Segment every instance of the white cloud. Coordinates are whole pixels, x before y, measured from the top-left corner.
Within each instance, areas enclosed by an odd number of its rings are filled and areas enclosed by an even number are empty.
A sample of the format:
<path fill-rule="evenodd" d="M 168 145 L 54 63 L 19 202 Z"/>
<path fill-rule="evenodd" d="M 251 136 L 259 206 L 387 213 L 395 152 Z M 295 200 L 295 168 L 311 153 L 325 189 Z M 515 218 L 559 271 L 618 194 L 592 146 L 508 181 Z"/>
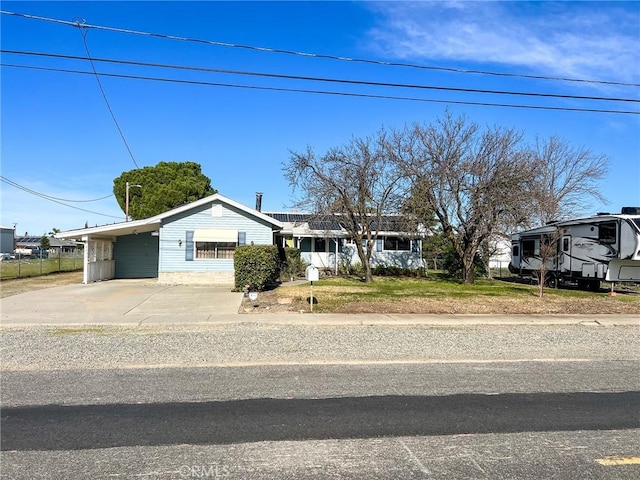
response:
<path fill-rule="evenodd" d="M 384 2 L 369 5 L 379 16 L 378 25 L 369 31 L 371 47 L 384 56 L 410 60 L 432 60 L 440 62 L 472 62 L 476 64 L 502 64 L 542 74 L 632 82 L 640 82 L 640 28 L 640 3 L 545 2 L 532 4 L 523 2 Z"/>

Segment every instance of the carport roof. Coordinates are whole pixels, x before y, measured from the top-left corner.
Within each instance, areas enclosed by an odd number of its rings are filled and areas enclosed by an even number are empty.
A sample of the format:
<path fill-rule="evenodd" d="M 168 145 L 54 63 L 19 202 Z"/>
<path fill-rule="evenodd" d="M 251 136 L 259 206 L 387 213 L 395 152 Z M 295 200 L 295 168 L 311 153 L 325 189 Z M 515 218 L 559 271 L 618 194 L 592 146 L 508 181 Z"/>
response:
<path fill-rule="evenodd" d="M 280 229 L 283 227 L 283 223 L 254 209 L 245 206 L 220 194 L 215 194 L 181 206 L 152 217 L 140 220 L 126 222 L 122 222 L 106 225 L 60 232 L 55 235 L 56 238 L 74 239 L 78 240 L 85 236 L 101 237 L 99 236 L 110 237 L 128 235 L 136 233 L 143 233 L 155 231 L 161 226 L 163 220 L 167 218 L 184 212 L 197 207 L 218 201 L 236 208 L 271 224 Z"/>

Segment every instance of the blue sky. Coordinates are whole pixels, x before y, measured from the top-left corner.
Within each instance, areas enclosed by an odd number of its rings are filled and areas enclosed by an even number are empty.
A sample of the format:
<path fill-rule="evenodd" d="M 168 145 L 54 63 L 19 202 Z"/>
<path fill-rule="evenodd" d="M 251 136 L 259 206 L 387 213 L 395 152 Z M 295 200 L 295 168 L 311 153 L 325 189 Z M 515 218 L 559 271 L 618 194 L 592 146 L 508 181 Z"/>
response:
<path fill-rule="evenodd" d="M 318 153 L 376 131 L 382 126 L 398 127 L 415 122 L 431 122 L 444 113 L 448 101 L 639 111 L 639 103 L 507 96 L 460 92 L 337 84 L 206 72 L 184 71 L 96 62 L 98 72 L 264 87 L 331 91 L 437 100 L 443 103 L 326 95 L 101 77 L 106 97 L 134 156 L 132 160 L 112 119 L 94 76 L 2 66 L 1 75 L 1 176 L 21 186 L 91 212 L 63 206 L 1 182 L 1 225 L 17 225 L 17 234 L 42 235 L 54 227 L 65 230 L 120 221 L 124 217 L 114 198 L 79 203 L 66 200 L 90 200 L 111 195 L 113 179 L 125 171 L 166 161 L 197 161 L 220 193 L 253 207 L 257 190 L 263 192 L 263 210 L 289 210 L 294 196 L 281 171 L 292 151 L 313 147 Z M 550 77 L 562 77 L 640 84 L 640 2 L 123 2 L 2 2 L 1 10 L 68 21 L 82 18 L 88 24 L 220 42 L 372 60 Z M 335 60 L 182 41 L 89 28 L 85 35 L 92 57 L 232 70 L 462 88 L 640 99 L 640 87 L 459 73 Z M 528 142 L 553 135 L 610 157 L 610 168 L 600 190 L 609 202 L 589 205 L 587 212 L 619 210 L 621 206 L 640 206 L 640 115 L 526 109 L 450 104 L 450 110 L 480 124 L 519 128 Z M 1 45 L 4 50 L 86 56 L 81 31 L 73 26 L 1 14 Z M 90 71 L 89 62 L 2 53 L 2 63 Z"/>

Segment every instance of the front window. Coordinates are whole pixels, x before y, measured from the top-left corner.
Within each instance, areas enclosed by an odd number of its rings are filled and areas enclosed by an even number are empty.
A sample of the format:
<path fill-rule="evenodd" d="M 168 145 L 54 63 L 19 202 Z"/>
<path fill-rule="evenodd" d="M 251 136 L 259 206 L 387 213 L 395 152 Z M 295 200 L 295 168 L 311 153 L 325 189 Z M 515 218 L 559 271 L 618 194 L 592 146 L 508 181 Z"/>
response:
<path fill-rule="evenodd" d="M 236 243 L 228 242 L 196 242 L 196 259 L 233 259 L 234 257 L 236 247 Z"/>
<path fill-rule="evenodd" d="M 384 242 L 384 250 L 403 251 L 410 251 L 411 247 L 411 243 L 410 239 L 406 238 L 396 237 L 385 237 Z"/>
<path fill-rule="evenodd" d="M 326 239 L 324 238 L 315 238 L 314 241 L 314 251 L 317 252 L 326 252 L 326 246 L 327 248 Z"/>

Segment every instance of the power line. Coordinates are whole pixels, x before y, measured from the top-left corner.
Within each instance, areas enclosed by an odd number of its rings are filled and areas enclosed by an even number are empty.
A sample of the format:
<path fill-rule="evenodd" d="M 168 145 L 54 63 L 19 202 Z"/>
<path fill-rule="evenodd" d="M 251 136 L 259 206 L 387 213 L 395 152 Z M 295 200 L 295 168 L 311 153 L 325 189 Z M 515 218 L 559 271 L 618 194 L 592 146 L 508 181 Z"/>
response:
<path fill-rule="evenodd" d="M 294 80 L 324 82 L 341 84 L 404 88 L 473 93 L 554 98 L 599 101 L 612 101 L 640 103 L 640 99 L 608 97 L 584 96 L 576 95 L 496 90 L 450 87 L 441 86 L 382 82 L 342 79 L 337 78 L 315 77 L 272 73 L 264 72 L 242 71 L 203 67 L 133 61 L 103 58 L 95 58 L 72 55 L 11 50 L 2 49 L 0 52 L 12 54 L 76 60 L 89 60 L 95 72 L 95 68 L 93 62 L 97 62 L 170 69 L 239 75 Z"/>
<path fill-rule="evenodd" d="M 0 178 L 4 179 L 5 181 L 10 182 L 30 193 L 36 194 L 40 196 L 55 200 L 74 203 L 85 203 L 94 202 L 106 199 L 115 195 L 113 193 L 99 198 L 86 200 L 78 200 L 66 199 L 58 197 L 51 196 L 43 193 L 32 190 L 27 187 L 22 186 L 10 180 L 3 176 L 0 176 Z"/>
<path fill-rule="evenodd" d="M 535 75 L 476 70 L 398 62 L 392 62 L 368 59 L 347 57 L 327 54 L 313 53 L 248 45 L 200 39 L 171 35 L 90 24 L 84 23 L 82 27 L 128 34 L 153 37 L 165 39 L 205 44 L 221 47 L 242 49 L 268 53 L 272 53 L 306 57 L 307 58 L 317 58 L 348 62 L 361 63 L 385 66 L 400 67 L 448 72 L 452 73 L 485 75 L 555 81 L 574 82 L 632 87 L 638 87 L 640 84 L 614 81 Z M 76 27 L 81 27 L 78 23 L 51 18 L 0 10 L 0 13 L 30 19 L 51 22 Z"/>
<path fill-rule="evenodd" d="M 111 107 L 101 82 L 92 59 L 91 56 L 86 38 L 86 34 L 88 33 L 88 30 L 81 30 L 80 31 L 87 56 L 99 87 L 109 112 L 114 123 L 129 154 L 136 168 L 139 168 L 127 141 Z"/>
<path fill-rule="evenodd" d="M 119 219 L 122 217 L 118 217 L 111 215 L 105 214 L 89 210 L 65 203 L 53 197 L 33 190 L 23 186 L 3 176 L 0 176 L 0 181 L 1 181 L 16 188 L 49 201 L 68 207 L 93 214 L 113 218 Z M 110 195 L 103 198 L 107 198 L 111 196 Z M 96 201 L 100 199 L 98 199 L 91 201 Z"/>
<path fill-rule="evenodd" d="M 121 74 L 103 73 L 99 72 L 98 75 L 108 77 L 155 81 L 174 83 L 247 89 L 301 93 L 353 97 L 411 101 L 435 103 L 498 107 L 528 109 L 562 111 L 620 114 L 639 115 L 640 111 L 634 111 L 599 109 L 572 107 L 564 107 L 514 104 L 445 100 L 383 95 L 301 89 L 245 85 L 177 79 Z M 78 74 L 94 75 L 90 72 L 76 70 L 1 63 L 0 65 L 5 67 L 20 68 Z"/>

